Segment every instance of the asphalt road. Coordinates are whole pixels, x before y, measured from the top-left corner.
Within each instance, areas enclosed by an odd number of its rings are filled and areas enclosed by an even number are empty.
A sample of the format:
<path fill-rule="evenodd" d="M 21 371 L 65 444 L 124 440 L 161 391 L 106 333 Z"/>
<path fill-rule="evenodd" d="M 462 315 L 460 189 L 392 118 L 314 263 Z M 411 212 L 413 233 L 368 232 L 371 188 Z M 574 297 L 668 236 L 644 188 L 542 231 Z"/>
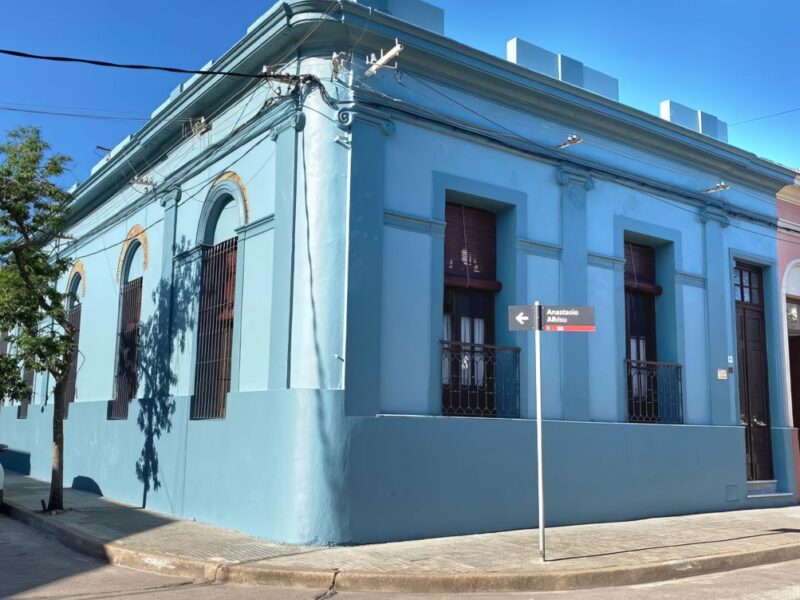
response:
<path fill-rule="evenodd" d="M 206 599 L 327 600 L 334 597 L 325 590 L 293 590 L 225 584 L 221 585 L 196 584 L 189 580 L 146 573 L 108 565 L 69 550 L 53 539 L 0 515 L 0 598 L 85 600 L 105 598 L 134 599 L 150 598 L 202 600 Z M 438 594 L 426 595 L 405 594 L 335 593 L 336 600 L 496 600 L 502 598 L 510 600 L 630 600 L 634 599 L 699 600 L 800 600 L 800 560 L 730 572 L 684 579 L 670 582 L 629 587 L 586 590 L 575 592 L 457 595 Z"/>

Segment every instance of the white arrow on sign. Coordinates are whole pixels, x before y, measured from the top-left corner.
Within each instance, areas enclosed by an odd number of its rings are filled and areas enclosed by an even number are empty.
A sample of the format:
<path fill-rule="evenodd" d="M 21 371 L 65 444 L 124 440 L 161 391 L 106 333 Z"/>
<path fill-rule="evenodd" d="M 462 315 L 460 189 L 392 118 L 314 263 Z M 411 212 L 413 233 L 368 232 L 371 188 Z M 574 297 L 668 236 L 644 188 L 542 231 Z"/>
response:
<path fill-rule="evenodd" d="M 516 315 L 515 320 L 521 325 L 525 325 L 525 322 L 529 320 L 529 317 L 522 312 L 520 312 L 520 313 Z"/>

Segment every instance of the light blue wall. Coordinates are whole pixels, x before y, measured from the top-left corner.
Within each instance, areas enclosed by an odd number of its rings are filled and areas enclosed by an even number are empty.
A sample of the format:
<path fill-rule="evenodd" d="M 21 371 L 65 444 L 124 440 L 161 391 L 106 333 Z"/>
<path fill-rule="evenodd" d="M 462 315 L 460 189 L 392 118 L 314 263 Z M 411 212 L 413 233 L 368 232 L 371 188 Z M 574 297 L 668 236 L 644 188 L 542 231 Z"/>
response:
<path fill-rule="evenodd" d="M 766 268 L 769 343 L 778 349 L 775 229 L 731 216 L 739 210 L 775 217 L 774 201 L 768 191 L 735 185 L 718 200 L 692 200 L 668 190 L 703 191 L 719 179 L 710 169 L 639 149 L 631 140 L 606 138 L 449 85 L 441 97 L 417 81 L 380 73 L 355 103 L 344 79 L 332 84 L 328 48 L 323 59 L 304 58 L 302 67 L 319 75 L 339 102 L 336 112 L 308 88 L 302 113 L 286 99 L 267 106 L 268 86 L 259 87 L 256 101 L 235 101 L 202 137 L 190 139 L 155 167 L 171 180 L 155 193 L 126 186 L 73 226 L 72 257 L 82 256 L 87 275 L 77 400 L 66 423 L 66 478 L 90 477 L 111 497 L 284 542 L 317 544 L 361 542 L 519 528 L 535 524 L 533 337 L 506 331 L 507 304 L 586 302 L 597 308 L 598 330 L 595 334 L 543 335 L 543 378 L 548 513 L 554 525 L 791 503 L 795 496 L 747 500 L 743 431 L 739 425 L 737 380 L 718 381 L 715 374 L 735 351 L 731 268 L 736 257 L 756 262 Z M 498 273 L 503 285 L 496 306 L 497 341 L 521 348 L 521 419 L 441 418 L 441 353 L 445 204 L 448 200 L 494 210 L 498 216 Z M 239 214 L 230 224 L 239 239 L 232 384 L 224 420 L 189 420 L 194 385 L 199 264 L 210 207 L 223 186 L 238 200 Z M 624 240 L 641 238 L 658 246 L 660 354 L 683 365 L 685 426 L 628 424 L 624 369 Z M 127 420 L 107 421 L 106 404 L 112 397 L 119 295 L 116 273 L 122 240 L 135 223 L 145 227 L 149 244 L 142 316 L 149 352 L 141 367 L 142 390 Z M 30 462 L 30 473 L 45 479 L 49 474 L 51 411 L 41 379 L 28 420 L 16 420 L 16 411 L 0 409 L 0 438 Z M 768 356 L 776 475 L 781 492 L 795 489 L 778 351 Z M 554 147 L 572 133 L 586 140 L 558 156 L 509 148 L 511 141 L 537 140 L 540 149 Z M 606 170 L 570 164 L 575 159 L 604 163 Z M 641 182 L 659 180 L 665 188 L 655 193 Z M 261 35 L 269 14 L 250 34 Z M 490 133 L 498 125 L 516 136 Z M 381 92 L 406 102 L 388 102 Z M 416 116 L 414 102 L 427 105 Z"/>

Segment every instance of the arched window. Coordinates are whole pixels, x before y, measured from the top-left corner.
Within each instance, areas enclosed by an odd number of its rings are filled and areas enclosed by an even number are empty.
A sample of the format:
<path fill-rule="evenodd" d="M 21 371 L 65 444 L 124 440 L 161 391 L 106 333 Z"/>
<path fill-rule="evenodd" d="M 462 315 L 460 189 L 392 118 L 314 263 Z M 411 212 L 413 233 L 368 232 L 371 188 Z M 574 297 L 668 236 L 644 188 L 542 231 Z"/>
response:
<path fill-rule="evenodd" d="M 224 418 L 225 414 L 225 398 L 231 387 L 232 351 L 237 253 L 238 241 L 236 231 L 246 220 L 246 212 L 243 207 L 244 198 L 237 187 L 228 180 L 217 185 L 213 188 L 206 202 L 198 234 L 198 242 L 203 245 L 200 298 L 197 335 L 197 356 L 195 386 L 190 415 L 194 419 Z"/>
<path fill-rule="evenodd" d="M 144 269 L 144 249 L 139 240 L 134 240 L 124 248 L 120 295 L 120 313 L 118 333 L 115 387 L 115 397 L 109 405 L 108 419 L 127 419 L 129 402 L 136 397 L 138 385 L 138 368 L 143 275 Z"/>
<path fill-rule="evenodd" d="M 77 389 L 76 385 L 79 359 L 79 346 L 82 302 L 85 285 L 82 263 L 78 262 L 73 269 L 73 275 L 69 281 L 67 302 L 68 312 L 68 320 L 73 328 L 73 341 L 74 345 L 70 363 L 70 368 L 64 390 L 64 417 L 67 418 L 69 403 L 74 402 L 77 394 Z"/>

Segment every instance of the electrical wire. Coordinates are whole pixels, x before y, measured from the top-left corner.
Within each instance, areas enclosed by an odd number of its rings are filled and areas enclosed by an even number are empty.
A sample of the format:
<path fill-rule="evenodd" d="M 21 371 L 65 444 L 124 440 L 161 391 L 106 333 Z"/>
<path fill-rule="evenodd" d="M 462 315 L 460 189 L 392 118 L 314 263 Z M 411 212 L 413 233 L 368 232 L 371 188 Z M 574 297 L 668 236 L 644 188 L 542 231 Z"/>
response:
<path fill-rule="evenodd" d="M 21 58 L 55 62 L 84 64 L 103 67 L 136 70 L 147 70 L 183 74 L 207 76 L 225 76 L 242 78 L 275 79 L 290 83 L 297 81 L 296 76 L 276 74 L 271 72 L 253 74 L 235 71 L 227 71 L 211 69 L 198 70 L 173 67 L 138 64 L 120 63 L 95 59 L 62 56 L 37 54 L 14 50 L 0 48 L 0 54 Z"/>
<path fill-rule="evenodd" d="M 664 196 L 661 196 L 642 190 L 640 185 L 636 185 L 616 176 L 611 176 L 614 180 L 621 184 L 636 190 L 652 198 L 666 202 L 697 217 L 700 215 L 698 211 L 682 205 Z M 411 75 L 406 73 L 411 78 L 421 83 L 426 87 L 434 91 L 440 96 L 451 101 L 458 106 L 494 124 L 498 125 L 496 121 L 487 117 L 476 110 L 451 97 Z M 768 238 L 776 242 L 781 241 L 794 244 L 800 246 L 800 241 L 784 239 L 779 240 L 776 236 L 754 230 L 734 222 L 730 222 L 729 226 L 737 228 L 743 231 Z M 511 130 L 504 126 L 500 125 L 503 129 L 517 139 L 524 140 L 537 146 L 552 149 L 539 143 L 533 141 Z M 795 234 L 800 234 L 797 230 L 783 226 L 762 222 L 762 226 L 773 227 L 777 230 Z M 406 103 L 404 100 L 387 95 L 362 83 L 363 86 L 380 95 L 399 103 Z M 734 217 L 747 218 L 749 217 L 736 212 L 735 208 L 731 207 L 726 211 Z M 763 201 L 764 199 L 741 189 L 743 193 Z M 412 92 L 416 92 L 407 86 L 403 86 Z M 496 137 L 500 132 L 493 131 Z M 435 111 L 426 111 L 432 113 Z"/>
<path fill-rule="evenodd" d="M 129 165 L 135 176 L 147 172 L 151 169 L 155 171 L 154 165 L 163 157 L 187 140 L 180 138 L 176 143 L 149 162 L 147 168 L 143 169 L 138 172 Z M 202 186 L 219 176 L 219 172 L 224 172 L 243 158 L 256 147 L 261 143 L 257 142 L 241 156 L 219 171 L 216 169 L 214 175 L 203 181 L 186 189 L 194 189 Z M 217 144 L 217 151 L 223 147 L 231 138 L 236 133 L 238 124 L 249 106 L 254 94 L 251 94 L 226 138 Z M 284 61 L 293 53 L 322 25 L 323 21 L 322 19 L 299 40 L 292 47 L 280 60 Z M 261 82 L 256 80 L 251 87 L 245 89 L 243 93 L 238 94 L 230 99 L 221 107 L 216 110 L 214 114 L 219 114 L 222 110 L 234 102 L 243 99 L 245 95 L 255 90 L 251 89 Z M 127 240 L 122 240 L 111 245 L 84 255 L 72 258 L 78 260 L 104 252 L 116 246 L 123 244 Z M 319 80 L 315 77 L 309 81 L 318 84 L 314 86 L 320 91 L 324 101 L 336 103 L 330 97 Z M 335 7 L 339 4 L 337 0 L 333 0 L 323 15 L 323 17 L 331 13 Z M 179 202 L 179 206 L 190 200 L 194 200 L 197 194 L 193 194 L 188 196 L 184 196 Z M 161 218 L 147 226 L 143 231 L 146 231 L 157 224 L 164 220 Z M 273 152 L 256 172 L 258 173 L 272 157 L 276 153 L 274 148 Z M 283 66 L 285 66 L 295 61 L 291 61 Z M 213 117 L 208 117 L 209 121 Z M 215 157 L 215 152 L 211 157 Z M 185 188 L 181 191 L 187 191 Z"/>
<path fill-rule="evenodd" d="M 182 196 L 177 205 L 179 207 L 191 200 L 195 200 L 201 202 L 205 200 L 197 200 L 197 196 L 203 191 L 201 190 L 189 195 L 185 195 L 184 192 L 198 188 L 201 188 L 219 177 L 220 174 L 225 172 L 247 156 L 251 152 L 263 142 L 267 138 L 263 138 L 254 144 L 244 153 L 220 169 L 215 169 L 214 174 L 195 184 L 186 188 L 181 187 Z M 96 255 L 121 245 L 128 241 L 127 237 L 104 247 L 82 255 L 71 257 L 71 260 L 76 261 Z M 261 166 L 245 183 L 249 183 L 272 159 L 276 152 L 277 146 L 273 151 L 263 162 Z M 146 232 L 156 225 L 164 221 L 165 217 L 161 217 L 142 229 L 142 232 Z M 96 235 L 103 236 L 102 231 Z"/>
<path fill-rule="evenodd" d="M 795 108 L 779 112 L 765 115 L 741 121 L 729 124 L 729 127 L 732 127 L 740 125 L 745 124 L 776 117 L 800 111 L 800 107 Z"/>
<path fill-rule="evenodd" d="M 129 117 L 108 115 L 88 114 L 55 111 L 40 109 L 27 109 L 0 105 L 0 110 L 10 112 L 33 114 L 52 116 L 82 118 L 96 120 L 127 121 L 146 121 L 150 119 L 143 117 Z"/>
<path fill-rule="evenodd" d="M 325 17 L 332 13 L 339 4 L 338 0 L 333 0 L 316 24 L 281 57 L 278 62 L 264 68 L 265 71 L 271 71 L 279 67 L 286 68 L 294 62 L 299 61 L 299 57 L 292 60 L 287 63 L 286 60 L 322 26 Z M 210 122 L 230 106 L 244 98 L 248 93 L 255 92 L 255 88 L 263 81 L 271 82 L 271 78 L 255 80 L 251 85 L 230 98 L 221 106 L 205 117 Z M 181 138 L 148 162 L 147 166 L 137 171 L 131 167 L 135 178 L 152 169 L 160 175 L 155 169 L 154 165 L 171 152 L 185 142 L 187 138 Z M 306 76 L 300 75 L 294 77 L 309 78 L 307 82 L 312 83 L 319 91 L 324 101 L 330 106 L 336 103 L 327 93 L 321 81 L 316 76 L 310 75 Z M 253 96 L 248 99 L 245 108 L 240 114 L 225 141 L 229 140 L 235 131 L 239 121 L 244 114 Z M 176 160 L 185 156 L 179 155 Z"/>

